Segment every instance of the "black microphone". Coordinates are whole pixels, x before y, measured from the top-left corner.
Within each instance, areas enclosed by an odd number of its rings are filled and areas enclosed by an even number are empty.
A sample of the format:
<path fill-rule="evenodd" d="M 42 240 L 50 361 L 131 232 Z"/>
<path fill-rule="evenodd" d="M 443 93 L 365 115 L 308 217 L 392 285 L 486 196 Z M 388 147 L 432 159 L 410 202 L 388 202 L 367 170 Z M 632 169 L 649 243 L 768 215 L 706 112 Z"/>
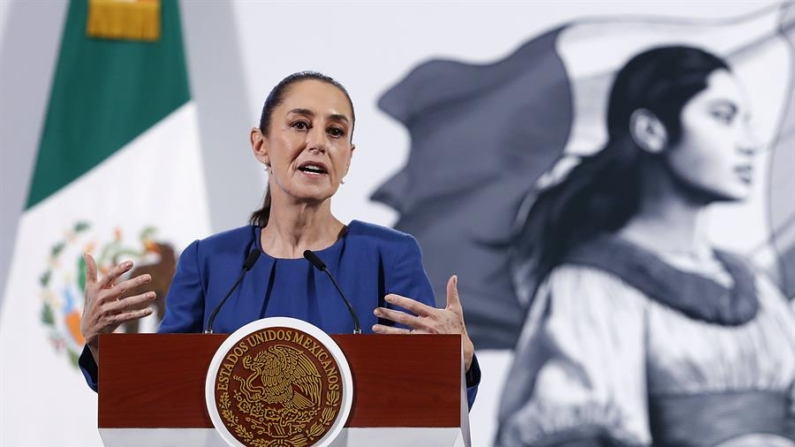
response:
<path fill-rule="evenodd" d="M 343 293 L 332 275 L 328 270 L 324 262 L 311 250 L 305 250 L 303 254 L 306 259 L 317 269 L 326 273 L 336 289 L 339 295 L 346 305 L 353 320 L 354 326 L 354 334 L 362 334 L 360 323 L 357 314 L 348 300 Z"/>
<path fill-rule="evenodd" d="M 204 332 L 206 334 L 211 334 L 213 333 L 212 329 L 213 323 L 217 315 L 221 308 L 229 298 L 233 292 L 238 286 L 242 280 L 246 272 L 250 270 L 256 262 L 260 256 L 261 252 L 259 249 L 253 249 L 248 255 L 243 265 L 243 270 L 232 287 L 212 312 L 209 317 L 207 327 Z"/>

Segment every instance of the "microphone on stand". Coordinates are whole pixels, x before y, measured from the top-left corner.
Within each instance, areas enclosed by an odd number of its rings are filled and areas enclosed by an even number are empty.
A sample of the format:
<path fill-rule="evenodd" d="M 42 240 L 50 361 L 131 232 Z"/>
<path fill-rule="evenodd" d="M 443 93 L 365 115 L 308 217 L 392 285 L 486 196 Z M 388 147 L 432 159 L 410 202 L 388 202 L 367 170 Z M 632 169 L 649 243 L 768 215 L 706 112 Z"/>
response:
<path fill-rule="evenodd" d="M 204 332 L 206 334 L 211 334 L 213 333 L 212 329 L 213 323 L 217 315 L 221 308 L 241 282 L 244 276 L 253 266 L 259 258 L 261 253 L 259 249 L 253 249 L 248 255 L 243 265 L 243 269 L 236 281 L 218 305 L 213 310 L 209 317 L 207 326 Z"/>
<path fill-rule="evenodd" d="M 327 268 L 324 262 L 311 250 L 305 250 L 303 254 L 305 259 L 306 259 L 317 269 L 326 273 L 336 289 L 339 295 L 342 299 L 347 307 L 350 314 L 353 320 L 354 326 L 354 334 L 362 334 L 360 323 L 356 313 L 349 301 L 345 296 L 334 278 Z"/>

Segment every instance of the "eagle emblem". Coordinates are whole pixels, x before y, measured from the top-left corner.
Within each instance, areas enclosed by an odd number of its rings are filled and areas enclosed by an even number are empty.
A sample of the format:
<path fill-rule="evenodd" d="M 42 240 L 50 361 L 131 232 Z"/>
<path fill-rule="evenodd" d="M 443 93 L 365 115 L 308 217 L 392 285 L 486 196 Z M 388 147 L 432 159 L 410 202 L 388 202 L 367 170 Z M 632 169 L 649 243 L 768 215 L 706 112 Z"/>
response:
<path fill-rule="evenodd" d="M 268 404 L 275 404 L 280 405 L 285 409 L 303 410 L 317 406 L 320 402 L 320 375 L 317 369 L 300 350 L 284 345 L 269 346 L 265 351 L 258 353 L 254 359 L 247 355 L 243 360 L 243 366 L 254 373 L 244 379 L 238 376 L 234 378 L 240 382 L 240 391 L 248 401 L 263 401 Z"/>
<path fill-rule="evenodd" d="M 340 408 L 339 370 L 330 353 L 310 335 L 291 329 L 268 329 L 252 335 L 236 344 L 227 354 L 218 376 L 216 397 L 221 415 L 230 432 L 244 445 L 258 447 L 307 447 L 315 444 L 331 427 Z"/>

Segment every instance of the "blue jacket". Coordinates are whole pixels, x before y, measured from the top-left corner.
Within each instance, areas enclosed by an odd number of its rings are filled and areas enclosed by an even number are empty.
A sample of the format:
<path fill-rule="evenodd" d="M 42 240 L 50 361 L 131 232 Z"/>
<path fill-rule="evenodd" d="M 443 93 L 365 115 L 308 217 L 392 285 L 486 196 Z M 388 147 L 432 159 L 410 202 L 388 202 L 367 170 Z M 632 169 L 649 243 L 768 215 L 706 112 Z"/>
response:
<path fill-rule="evenodd" d="M 332 246 L 316 252 L 336 279 L 357 313 L 364 333 L 372 333 L 372 326 L 378 322 L 372 311 L 379 306 L 392 307 L 383 300 L 385 295 L 395 293 L 434 306 L 435 301 L 431 285 L 423 268 L 419 246 L 412 236 L 387 228 L 354 220 L 350 223 L 345 234 Z M 353 323 L 345 305 L 327 276 L 314 268 L 304 259 L 277 259 L 263 253 L 216 316 L 213 326 L 214 333 L 230 333 L 252 321 L 270 316 L 287 316 L 310 322 L 327 333 L 353 333 Z M 243 262 L 252 250 L 260 250 L 260 227 L 245 226 L 193 242 L 183 251 L 166 300 L 166 312 L 158 333 L 200 333 L 206 328 L 210 314 L 224 297 L 242 271 Z M 89 385 L 96 390 L 97 367 L 87 347 L 80 357 L 80 365 Z M 476 359 L 466 376 L 469 406 L 474 402 L 480 378 L 480 371 Z"/>

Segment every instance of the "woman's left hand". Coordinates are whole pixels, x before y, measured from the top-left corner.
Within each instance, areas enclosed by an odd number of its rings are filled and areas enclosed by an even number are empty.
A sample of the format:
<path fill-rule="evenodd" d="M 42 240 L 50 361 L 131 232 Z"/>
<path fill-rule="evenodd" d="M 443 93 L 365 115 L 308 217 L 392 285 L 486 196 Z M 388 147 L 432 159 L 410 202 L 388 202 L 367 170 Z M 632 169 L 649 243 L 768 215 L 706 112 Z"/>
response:
<path fill-rule="evenodd" d="M 414 313 L 414 315 L 399 311 L 381 307 L 375 309 L 374 313 L 377 317 L 407 326 L 412 329 L 400 328 L 377 324 L 372 327 L 373 331 L 380 334 L 461 334 L 463 343 L 464 358 L 466 371 L 470 368 L 474 354 L 474 346 L 466 331 L 462 308 L 457 289 L 457 276 L 453 275 L 447 282 L 447 306 L 442 310 L 419 302 L 413 299 L 394 294 L 390 294 L 385 297 L 385 301 Z"/>

